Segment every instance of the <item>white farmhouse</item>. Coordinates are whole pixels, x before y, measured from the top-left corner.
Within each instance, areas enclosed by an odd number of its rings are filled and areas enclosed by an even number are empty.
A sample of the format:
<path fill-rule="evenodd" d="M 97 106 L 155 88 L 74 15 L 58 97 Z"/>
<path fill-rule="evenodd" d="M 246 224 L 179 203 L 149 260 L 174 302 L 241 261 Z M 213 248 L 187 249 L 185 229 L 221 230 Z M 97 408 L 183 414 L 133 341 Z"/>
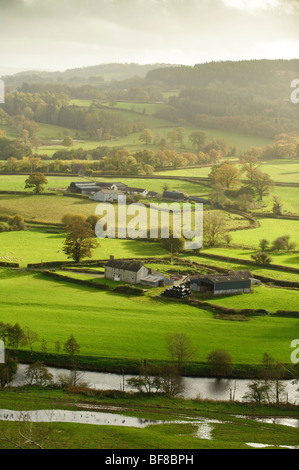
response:
<path fill-rule="evenodd" d="M 100 189 L 100 190 L 94 193 L 92 197 L 93 200 L 101 202 L 121 202 L 125 201 L 125 194 L 121 191 L 113 189 Z"/>

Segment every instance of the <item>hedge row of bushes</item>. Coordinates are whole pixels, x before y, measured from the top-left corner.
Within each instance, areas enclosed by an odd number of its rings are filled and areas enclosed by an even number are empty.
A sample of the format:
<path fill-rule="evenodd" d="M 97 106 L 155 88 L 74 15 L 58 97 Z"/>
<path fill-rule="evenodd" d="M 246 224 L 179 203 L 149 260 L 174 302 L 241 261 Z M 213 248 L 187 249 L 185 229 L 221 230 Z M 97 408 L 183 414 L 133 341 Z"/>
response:
<path fill-rule="evenodd" d="M 268 311 L 264 309 L 234 309 L 218 305 L 212 304 L 208 302 L 197 299 L 189 299 L 184 300 L 184 302 L 192 306 L 198 307 L 212 311 L 216 313 L 231 315 L 257 316 L 264 315 L 268 315 Z"/>
<path fill-rule="evenodd" d="M 252 215 L 257 217 L 270 218 L 276 219 L 293 220 L 299 220 L 299 216 L 297 215 L 290 215 L 292 214 L 287 215 L 281 214 L 283 215 L 275 215 L 272 213 L 257 213 L 253 212 Z"/>

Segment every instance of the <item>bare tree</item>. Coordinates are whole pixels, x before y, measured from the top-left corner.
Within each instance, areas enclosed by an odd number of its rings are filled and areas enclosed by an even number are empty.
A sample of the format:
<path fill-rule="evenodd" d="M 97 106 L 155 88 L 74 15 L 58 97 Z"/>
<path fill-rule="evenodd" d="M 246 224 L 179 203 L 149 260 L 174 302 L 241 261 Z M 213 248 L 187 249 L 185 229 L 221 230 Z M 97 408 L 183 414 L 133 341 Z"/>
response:
<path fill-rule="evenodd" d="M 29 346 L 31 357 L 33 354 L 33 346 L 39 339 L 38 333 L 32 330 L 27 326 L 24 329 L 24 337 L 21 344 Z"/>
<path fill-rule="evenodd" d="M 185 361 L 189 361 L 195 356 L 196 348 L 192 344 L 189 338 L 185 334 L 179 333 L 174 333 L 176 334 L 167 335 L 166 340 L 167 348 L 172 361 L 177 362 L 179 369 Z"/>
<path fill-rule="evenodd" d="M 51 413 L 49 410 L 49 422 L 47 425 L 39 426 L 31 421 L 28 412 L 20 412 L 16 425 L 12 427 L 10 423 L 2 421 L 1 426 L 1 430 L 0 441 L 5 442 L 11 447 L 12 446 L 17 449 L 44 449 L 47 441 L 49 441 L 53 429 L 51 426 Z"/>

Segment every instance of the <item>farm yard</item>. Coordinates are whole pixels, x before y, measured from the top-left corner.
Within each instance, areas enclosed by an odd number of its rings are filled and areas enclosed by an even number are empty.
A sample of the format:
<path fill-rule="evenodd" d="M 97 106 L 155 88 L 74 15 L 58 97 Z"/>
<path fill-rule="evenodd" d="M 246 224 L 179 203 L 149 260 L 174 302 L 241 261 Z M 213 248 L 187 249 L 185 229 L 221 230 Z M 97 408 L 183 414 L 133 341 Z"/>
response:
<path fill-rule="evenodd" d="M 27 325 L 47 341 L 48 352 L 55 352 L 55 341 L 65 341 L 70 334 L 74 335 L 80 344 L 82 356 L 100 356 L 100 357 L 159 360 L 167 360 L 167 350 L 165 344 L 166 334 L 179 331 L 187 335 L 197 347 L 196 361 L 204 362 L 210 352 L 218 347 L 221 341 L 222 347 L 230 352 L 235 363 L 254 365 L 259 363 L 264 352 L 269 351 L 282 362 L 289 362 L 289 343 L 285 337 L 292 337 L 299 319 L 263 316 L 253 317 L 247 322 L 216 320 L 213 314 L 205 310 L 187 305 L 182 309 L 181 303 L 172 303 L 170 308 L 167 302 L 148 297 L 128 297 L 123 295 L 99 291 L 87 287 L 50 279 L 43 274 L 27 272 L 13 272 L 2 269 L 1 274 L 1 289 L 6 292 L 5 300 L 1 301 L 0 312 L 2 320 L 6 322 L 17 322 L 21 325 Z M 276 289 L 274 293 L 274 305 L 283 306 L 282 289 Z M 293 292 L 288 305 L 294 307 L 298 299 L 298 292 Z M 258 299 L 252 294 L 255 305 L 259 305 Z M 256 295 L 263 297 L 264 293 L 259 291 Z M 271 302 L 271 293 L 269 292 L 268 302 Z M 217 299 L 215 303 L 222 302 Z M 233 298 L 238 300 L 239 296 Z"/>
<path fill-rule="evenodd" d="M 277 144 L 275 139 L 252 134 L 198 126 L 193 123 L 169 119 L 161 116 L 171 116 L 168 97 L 180 95 L 180 90 L 172 94 L 164 90 L 162 101 L 141 102 L 117 99 L 70 99 L 65 111 L 75 114 L 89 112 L 117 121 L 119 127 L 111 133 L 100 130 L 80 129 L 36 121 L 36 141 L 33 160 L 23 157 L 24 169 L 29 159 L 36 167 L 23 171 L 15 170 L 20 163 L 12 162 L 10 174 L 5 171 L 5 160 L 0 161 L 0 277 L 0 289 L 7 293 L 0 303 L 0 320 L 33 328 L 47 343 L 49 357 L 54 357 L 56 341 L 63 341 L 72 333 L 81 345 L 80 357 L 105 358 L 112 361 L 167 361 L 166 334 L 180 332 L 188 337 L 197 350 L 192 367 L 199 375 L 206 365 L 209 352 L 220 348 L 227 350 L 236 366 L 241 364 L 246 375 L 251 367 L 259 369 L 264 352 L 287 365 L 290 361 L 290 344 L 298 327 L 298 231 L 299 217 L 298 159 L 286 155 L 280 158 L 262 158 L 264 150 Z M 201 250 L 173 252 L 159 240 L 100 239 L 97 247 L 92 250 L 91 260 L 84 256 L 79 263 L 82 269 L 88 267 L 88 272 L 66 271 L 71 259 L 63 250 L 68 230 L 62 223 L 64 216 L 94 216 L 98 202 L 82 193 L 72 194 L 67 190 L 72 182 L 107 184 L 116 181 L 133 188 L 140 188 L 157 193 L 153 199 L 139 196 L 136 201 L 147 204 L 170 201 L 163 198 L 164 191 L 184 193 L 180 206 L 194 197 L 204 198 L 204 244 Z M 112 255 L 116 258 L 145 262 L 149 268 L 166 276 L 190 276 L 223 274 L 249 271 L 254 278 L 261 279 L 261 285 L 251 285 L 251 293 L 210 296 L 194 291 L 186 301 L 161 298 L 162 288 L 147 287 L 141 296 L 124 294 L 113 291 L 120 281 L 108 279 L 96 272 Z M 218 195 L 213 173 L 224 165 L 237 171 L 243 168 L 242 158 L 260 148 L 259 171 L 268 174 L 274 184 L 259 198 L 257 192 L 251 188 L 251 205 L 238 206 L 240 195 L 238 191 L 250 186 L 244 172 L 231 182 L 226 182 Z M 29 175 L 51 164 L 44 190 L 39 195 L 24 186 Z M 0 129 L 11 139 L 18 139 L 18 130 L 12 119 L 2 119 Z M 205 220 L 219 220 L 220 231 L 213 239 L 205 239 Z M 270 262 L 260 263 L 253 259 L 260 251 L 261 240 L 266 240 L 265 254 L 271 258 Z M 275 249 L 274 242 L 286 235 L 291 248 Z M 22 229 L 14 229 L 9 223 L 16 214 L 25 222 Z M 204 139 L 206 148 L 201 149 L 191 137 L 200 134 Z M 147 168 L 135 156 L 137 152 L 154 165 Z M 273 215 L 274 196 L 280 203 L 279 214 Z M 149 142 L 141 136 L 144 130 L 150 130 Z M 4 263 L 19 263 L 19 268 L 10 268 Z M 252 311 L 252 316 L 238 313 L 246 309 Z M 38 264 L 33 271 L 26 268 L 31 264 Z M 153 164 L 159 156 L 164 164 Z M 59 278 L 54 278 L 46 273 L 48 269 Z M 126 167 L 133 162 L 131 173 Z M 66 137 L 72 138 L 69 143 L 64 143 Z M 186 160 L 174 160 L 176 155 Z M 225 309 L 235 313 L 225 315 Z M 276 311 L 292 312 L 287 315 Z M 100 359 L 96 367 L 101 368 Z"/>

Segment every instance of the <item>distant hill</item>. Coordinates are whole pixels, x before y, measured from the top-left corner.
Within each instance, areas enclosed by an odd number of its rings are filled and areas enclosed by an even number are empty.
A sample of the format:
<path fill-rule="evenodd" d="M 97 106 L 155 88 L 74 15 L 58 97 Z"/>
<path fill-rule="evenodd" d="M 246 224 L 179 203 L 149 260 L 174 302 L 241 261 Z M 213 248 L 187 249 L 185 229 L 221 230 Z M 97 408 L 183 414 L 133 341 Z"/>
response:
<path fill-rule="evenodd" d="M 291 80 L 299 77 L 299 59 L 285 60 L 265 60 L 223 61 L 198 64 L 193 67 L 188 66 L 165 67 L 149 71 L 146 77 L 150 82 L 159 82 L 165 87 L 189 88 L 223 90 L 230 92 L 241 90 L 249 90 L 254 94 L 267 96 L 271 99 L 276 98 L 283 98 L 286 90 L 288 97 Z"/>
<path fill-rule="evenodd" d="M 29 84 L 34 83 L 45 83 L 58 82 L 72 84 L 76 85 L 88 82 L 106 82 L 115 80 L 120 81 L 129 79 L 133 77 L 145 78 L 148 73 L 154 69 L 167 67 L 168 69 L 174 66 L 170 64 L 148 64 L 142 65 L 134 63 L 112 63 L 108 64 L 102 64 L 98 65 L 72 69 L 68 69 L 62 72 L 58 71 L 56 72 L 38 71 L 34 70 L 24 71 L 11 75 L 7 75 L 3 77 L 8 85 L 13 86 L 21 86 L 24 81 Z"/>

